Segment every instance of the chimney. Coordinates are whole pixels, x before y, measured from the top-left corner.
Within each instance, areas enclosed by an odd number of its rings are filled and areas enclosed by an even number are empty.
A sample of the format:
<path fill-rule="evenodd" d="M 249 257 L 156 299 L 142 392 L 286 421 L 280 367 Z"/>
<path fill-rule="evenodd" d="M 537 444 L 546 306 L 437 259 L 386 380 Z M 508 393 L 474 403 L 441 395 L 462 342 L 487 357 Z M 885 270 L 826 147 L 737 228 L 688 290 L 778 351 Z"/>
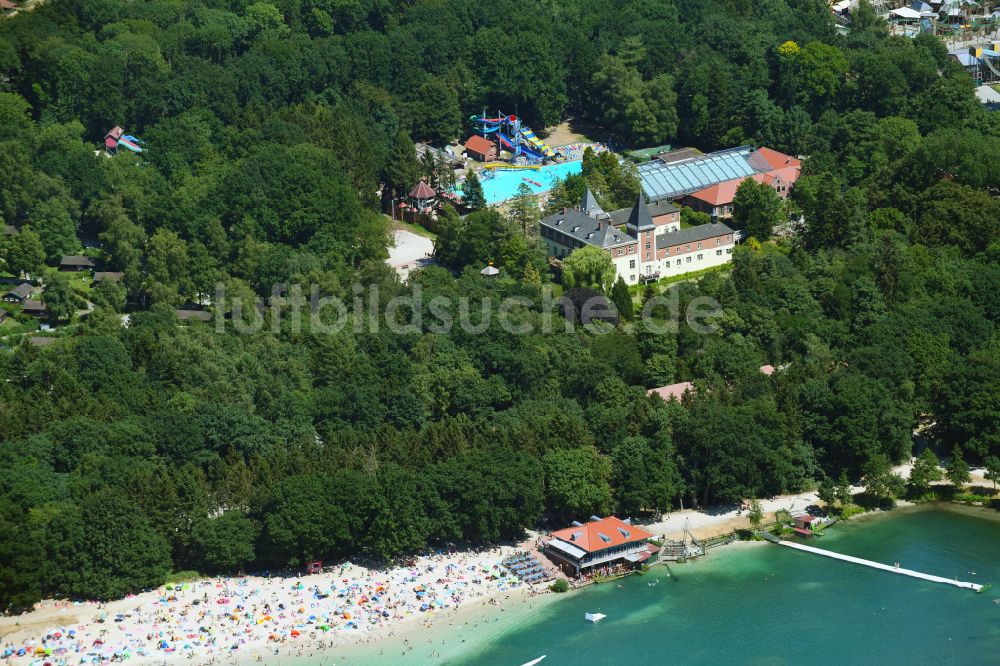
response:
<path fill-rule="evenodd" d="M 564 216 L 567 212 L 567 209 L 568 208 L 564 207 L 562 209 L 562 213 Z"/>
<path fill-rule="evenodd" d="M 598 222 L 597 229 L 599 231 L 603 230 L 603 222 L 599 220 Z"/>

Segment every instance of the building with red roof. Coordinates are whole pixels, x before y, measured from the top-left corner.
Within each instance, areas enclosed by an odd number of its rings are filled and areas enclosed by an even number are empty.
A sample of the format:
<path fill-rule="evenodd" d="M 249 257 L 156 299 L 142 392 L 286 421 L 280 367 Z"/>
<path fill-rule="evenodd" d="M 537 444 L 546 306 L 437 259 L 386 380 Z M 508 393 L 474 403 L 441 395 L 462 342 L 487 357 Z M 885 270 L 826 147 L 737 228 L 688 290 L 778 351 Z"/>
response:
<path fill-rule="evenodd" d="M 680 401 L 687 392 L 695 390 L 692 382 L 681 382 L 673 384 L 650 389 L 646 393 L 650 396 L 657 395 L 665 401 L 668 402 L 672 399 Z"/>
<path fill-rule="evenodd" d="M 647 543 L 654 535 L 645 530 L 613 516 L 603 518 L 592 517 L 591 521 L 553 532 L 550 540 L 545 546 L 545 554 L 569 575 L 577 576 L 598 571 L 609 571 L 613 568 L 622 566 L 633 567 L 641 564 L 659 551 L 656 547 Z"/>
<path fill-rule="evenodd" d="M 738 186 L 749 177 L 774 188 L 781 198 L 785 198 L 800 174 L 801 160 L 767 147 L 742 146 L 705 154 L 689 149 L 668 153 L 637 167 L 644 194 L 650 202 L 675 201 L 699 211 L 707 213 L 717 220 L 726 219 L 732 216 L 732 203 Z"/>
<path fill-rule="evenodd" d="M 465 151 L 467 156 L 472 159 L 483 162 L 489 162 L 494 161 L 497 157 L 497 148 L 495 143 L 479 135 L 473 135 L 465 142 Z"/>
<path fill-rule="evenodd" d="M 433 199 L 437 194 L 436 190 L 429 185 L 422 178 L 411 190 L 409 193 L 409 197 L 419 200 L 426 200 Z"/>
<path fill-rule="evenodd" d="M 682 203 L 697 211 L 707 213 L 715 219 L 728 219 L 732 217 L 733 209 L 733 203 L 737 190 L 746 178 L 739 178 L 721 182 L 687 195 L 682 199 Z M 763 183 L 772 187 L 781 199 L 785 199 L 799 174 L 799 166 L 787 166 L 762 173 L 753 174 L 750 178 L 759 183 Z"/>

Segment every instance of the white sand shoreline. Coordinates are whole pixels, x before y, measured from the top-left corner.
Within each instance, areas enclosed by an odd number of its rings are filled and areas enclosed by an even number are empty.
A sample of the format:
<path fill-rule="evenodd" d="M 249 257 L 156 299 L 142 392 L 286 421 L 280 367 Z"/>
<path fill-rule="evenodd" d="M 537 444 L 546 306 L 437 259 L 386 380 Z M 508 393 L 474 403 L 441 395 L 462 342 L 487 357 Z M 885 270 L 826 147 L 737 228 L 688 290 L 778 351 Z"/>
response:
<path fill-rule="evenodd" d="M 400 635 L 440 616 L 457 617 L 456 612 L 490 603 L 502 603 L 503 597 L 526 598 L 532 589 L 497 566 L 501 560 L 517 551 L 514 547 L 506 546 L 480 552 L 465 552 L 416 558 L 415 566 L 375 571 L 349 562 L 327 573 L 294 577 L 221 577 L 204 579 L 168 590 L 166 586 L 110 603 L 45 601 L 29 613 L 0 619 L 0 644 L 6 650 L 50 648 L 46 661 L 61 665 L 127 654 L 129 663 L 158 664 L 182 661 L 194 664 L 263 660 L 306 655 L 310 652 Z"/>
<path fill-rule="evenodd" d="M 194 664 L 308 659 L 333 647 L 365 649 L 378 642 L 399 643 L 426 636 L 430 627 L 463 626 L 484 610 L 522 608 L 532 596 L 546 591 L 544 585 L 532 588 L 513 579 L 495 565 L 525 547 L 504 546 L 481 552 L 462 552 L 417 558 L 415 566 L 375 571 L 349 562 L 327 573 L 294 577 L 222 577 L 201 579 L 173 591 L 164 587 L 110 603 L 43 601 L 32 612 L 0 619 L 0 650 L 45 647 L 54 650 L 45 660 L 56 665 L 86 663 L 80 659 L 126 653 L 133 664 L 164 664 L 181 660 Z M 748 516 L 735 510 L 674 511 L 663 520 L 644 527 L 657 535 L 680 539 L 685 526 L 699 539 L 750 526 Z M 797 512 L 818 501 L 815 492 L 804 492 L 761 501 L 766 516 L 782 508 Z M 905 464 L 895 470 L 906 477 L 910 466 Z M 415 590 L 421 586 L 427 591 L 419 598 Z M 432 609 L 420 610 L 426 602 Z"/>

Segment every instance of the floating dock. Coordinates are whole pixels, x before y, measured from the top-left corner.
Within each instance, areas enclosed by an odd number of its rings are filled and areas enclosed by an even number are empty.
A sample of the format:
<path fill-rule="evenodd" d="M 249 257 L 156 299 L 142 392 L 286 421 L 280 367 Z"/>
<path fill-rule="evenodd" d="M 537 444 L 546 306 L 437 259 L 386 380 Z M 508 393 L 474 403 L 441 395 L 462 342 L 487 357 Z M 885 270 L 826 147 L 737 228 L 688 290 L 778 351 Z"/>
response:
<path fill-rule="evenodd" d="M 776 541 L 780 545 L 828 557 L 887 571 L 892 573 L 899 574 L 933 582 L 946 584 L 961 588 L 970 589 L 978 592 L 982 589 L 983 585 L 923 573 L 891 565 L 884 564 L 828 550 L 821 549 L 788 541 Z"/>

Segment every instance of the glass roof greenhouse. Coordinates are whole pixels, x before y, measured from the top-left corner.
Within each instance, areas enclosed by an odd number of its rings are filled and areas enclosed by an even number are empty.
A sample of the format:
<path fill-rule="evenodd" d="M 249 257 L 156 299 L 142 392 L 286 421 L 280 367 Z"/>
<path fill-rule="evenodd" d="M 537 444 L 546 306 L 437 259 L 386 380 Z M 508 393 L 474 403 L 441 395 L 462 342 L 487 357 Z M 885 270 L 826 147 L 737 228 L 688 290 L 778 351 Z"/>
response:
<path fill-rule="evenodd" d="M 638 166 L 637 170 L 641 181 L 643 190 L 649 202 L 676 198 L 682 195 L 697 191 L 724 181 L 751 176 L 758 171 L 751 165 L 750 158 L 752 151 L 750 145 L 749 145 L 669 163 L 669 155 Z"/>

